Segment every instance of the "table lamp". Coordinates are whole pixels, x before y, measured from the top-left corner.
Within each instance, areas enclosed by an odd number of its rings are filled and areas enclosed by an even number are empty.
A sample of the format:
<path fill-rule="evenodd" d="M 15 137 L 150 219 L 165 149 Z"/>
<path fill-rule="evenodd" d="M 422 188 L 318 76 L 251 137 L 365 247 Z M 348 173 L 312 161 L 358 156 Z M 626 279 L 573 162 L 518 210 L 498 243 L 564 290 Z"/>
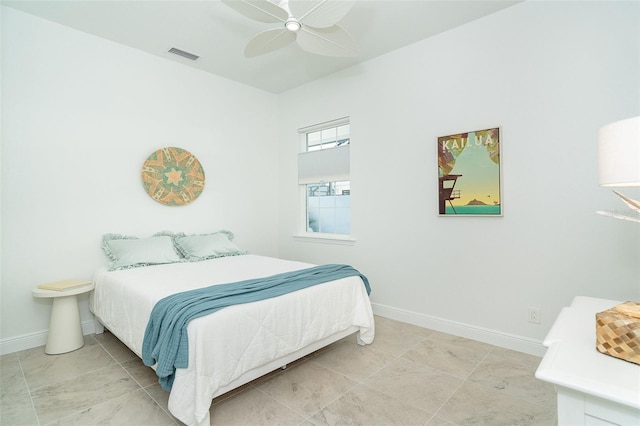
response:
<path fill-rule="evenodd" d="M 640 186 L 640 116 L 611 123 L 599 129 L 598 159 L 599 163 L 599 185 L 609 187 L 621 187 Z M 617 191 L 613 190 L 636 215 L 632 215 L 601 211 L 596 213 L 621 219 L 640 222 L 640 201 L 632 199 Z"/>

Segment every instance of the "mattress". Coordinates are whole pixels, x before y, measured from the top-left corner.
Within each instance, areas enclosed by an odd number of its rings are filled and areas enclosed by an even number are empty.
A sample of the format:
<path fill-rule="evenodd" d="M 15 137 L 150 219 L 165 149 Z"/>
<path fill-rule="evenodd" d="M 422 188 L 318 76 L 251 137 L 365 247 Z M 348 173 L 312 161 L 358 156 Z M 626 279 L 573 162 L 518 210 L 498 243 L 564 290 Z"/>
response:
<path fill-rule="evenodd" d="M 189 347 L 189 368 L 177 370 L 174 384 L 169 397 L 169 411 L 186 424 L 208 424 L 211 401 L 221 390 L 233 388 L 234 381 L 246 374 L 344 331 L 357 330 L 359 343 L 372 343 L 375 334 L 373 315 L 369 299 L 362 281 L 359 277 L 349 277 L 308 288 L 267 300 L 232 306 L 190 322 L 188 327 Z M 310 264 L 255 255 L 242 255 L 213 259 L 200 262 L 177 263 L 114 271 L 101 268 L 94 275 L 95 288 L 90 301 L 92 311 L 103 325 L 140 357 L 142 353 L 142 344 L 147 323 L 154 305 L 163 297 L 186 290 L 268 276 L 315 266 Z"/>

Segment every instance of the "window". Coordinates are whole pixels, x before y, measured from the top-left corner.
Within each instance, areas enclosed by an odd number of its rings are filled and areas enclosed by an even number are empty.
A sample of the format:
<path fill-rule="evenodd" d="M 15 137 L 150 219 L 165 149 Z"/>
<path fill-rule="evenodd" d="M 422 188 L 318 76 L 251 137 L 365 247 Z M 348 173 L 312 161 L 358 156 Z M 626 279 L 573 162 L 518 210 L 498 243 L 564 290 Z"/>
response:
<path fill-rule="evenodd" d="M 304 186 L 305 191 L 305 227 L 307 233 L 339 234 L 344 235 L 350 234 L 350 182 L 349 169 L 350 126 L 348 118 L 346 118 L 298 130 L 304 139 L 303 150 L 299 155 L 299 184 Z"/>

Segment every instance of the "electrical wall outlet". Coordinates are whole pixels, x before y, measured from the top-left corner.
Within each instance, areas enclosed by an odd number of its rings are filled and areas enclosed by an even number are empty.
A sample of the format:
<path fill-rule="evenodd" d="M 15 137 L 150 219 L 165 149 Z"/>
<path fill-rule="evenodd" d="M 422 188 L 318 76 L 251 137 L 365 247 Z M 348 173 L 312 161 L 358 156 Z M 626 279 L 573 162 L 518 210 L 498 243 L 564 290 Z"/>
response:
<path fill-rule="evenodd" d="M 529 307 L 528 310 L 528 321 L 531 323 L 540 324 L 541 320 L 540 313 L 540 309 L 538 308 Z"/>

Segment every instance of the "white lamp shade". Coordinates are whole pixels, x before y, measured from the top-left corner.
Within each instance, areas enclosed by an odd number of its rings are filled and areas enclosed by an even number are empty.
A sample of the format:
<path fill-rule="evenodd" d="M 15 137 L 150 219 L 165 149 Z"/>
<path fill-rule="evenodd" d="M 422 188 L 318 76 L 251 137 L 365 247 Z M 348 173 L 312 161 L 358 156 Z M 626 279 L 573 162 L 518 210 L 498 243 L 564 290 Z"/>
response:
<path fill-rule="evenodd" d="M 640 186 L 640 116 L 638 116 L 609 124 L 599 129 L 598 157 L 599 161 L 599 184 L 603 186 Z"/>

